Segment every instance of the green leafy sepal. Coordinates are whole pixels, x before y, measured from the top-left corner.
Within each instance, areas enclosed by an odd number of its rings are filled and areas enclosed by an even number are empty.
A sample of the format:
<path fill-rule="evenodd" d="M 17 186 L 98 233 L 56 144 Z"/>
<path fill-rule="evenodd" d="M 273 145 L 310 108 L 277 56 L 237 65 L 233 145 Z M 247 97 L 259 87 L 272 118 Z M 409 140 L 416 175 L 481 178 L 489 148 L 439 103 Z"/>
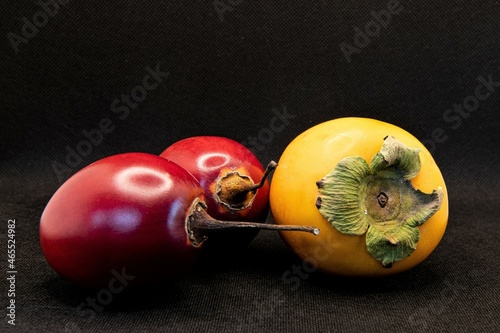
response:
<path fill-rule="evenodd" d="M 429 194 L 421 192 L 413 187 L 411 181 L 418 173 L 421 167 L 418 148 L 409 148 L 391 136 L 387 136 L 384 140 L 381 150 L 374 155 L 369 165 L 362 157 L 356 156 L 346 157 L 337 164 L 334 169 L 317 183 L 319 194 L 316 204 L 320 212 L 339 232 L 350 235 L 366 235 L 366 244 L 368 252 L 385 267 L 391 267 L 393 263 L 401 260 L 410 255 L 416 248 L 420 236 L 418 227 L 424 223 L 440 209 L 443 199 L 443 191 L 441 187 Z"/>

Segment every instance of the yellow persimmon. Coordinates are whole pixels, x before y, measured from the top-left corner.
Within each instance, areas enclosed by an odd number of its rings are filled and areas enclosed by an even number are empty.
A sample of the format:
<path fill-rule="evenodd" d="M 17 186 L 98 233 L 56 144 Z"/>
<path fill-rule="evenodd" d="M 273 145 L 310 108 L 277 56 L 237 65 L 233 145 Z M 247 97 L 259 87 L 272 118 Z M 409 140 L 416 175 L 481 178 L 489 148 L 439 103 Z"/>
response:
<path fill-rule="evenodd" d="M 283 152 L 272 180 L 270 194 L 271 211 L 276 224 L 309 225 L 319 228 L 321 232 L 317 236 L 298 232 L 280 233 L 286 244 L 301 258 L 324 272 L 348 276 L 377 276 L 388 275 L 404 271 L 422 262 L 437 246 L 445 231 L 448 218 L 448 196 L 442 175 L 432 156 L 422 143 L 408 132 L 394 125 L 372 119 L 362 118 L 341 118 L 322 123 L 307 130 L 295 138 Z"/>

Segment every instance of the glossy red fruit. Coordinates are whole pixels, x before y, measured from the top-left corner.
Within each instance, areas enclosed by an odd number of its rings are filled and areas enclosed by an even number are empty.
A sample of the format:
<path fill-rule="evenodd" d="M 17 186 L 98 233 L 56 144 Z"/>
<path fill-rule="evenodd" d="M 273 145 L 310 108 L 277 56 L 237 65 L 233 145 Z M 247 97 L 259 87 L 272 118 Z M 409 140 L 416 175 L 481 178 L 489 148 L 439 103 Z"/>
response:
<path fill-rule="evenodd" d="M 199 253 L 200 246 L 208 235 L 226 228 L 260 228 L 278 230 L 297 230 L 318 233 L 314 228 L 291 226 L 263 225 L 259 223 L 218 221 L 210 217 L 206 212 L 203 190 L 197 180 L 186 170 L 174 163 L 158 156 L 141 153 L 126 153 L 105 158 L 86 167 L 75 174 L 60 187 L 49 201 L 42 215 L 40 225 L 40 242 L 45 257 L 54 270 L 71 282 L 87 288 L 116 287 L 117 279 L 122 285 L 152 283 L 178 277 L 186 272 L 194 265 Z"/>
<path fill-rule="evenodd" d="M 48 262 L 60 275 L 73 282 L 85 287 L 99 287 L 107 284 L 114 277 L 113 273 L 125 271 L 128 276 L 134 276 L 134 283 L 144 281 L 156 281 L 181 275 L 193 265 L 198 255 L 199 249 L 192 245 L 185 229 L 185 220 L 194 199 L 203 199 L 203 191 L 196 180 L 180 166 L 154 155 L 139 153 L 126 153 L 105 158 L 86 167 L 67 180 L 57 191 L 50 200 L 42 214 L 40 228 L 40 239 L 43 252 Z"/>
<path fill-rule="evenodd" d="M 191 173 L 200 183 L 204 190 L 206 203 L 208 207 L 208 213 L 215 218 L 222 220 L 265 222 L 269 209 L 269 185 L 266 179 L 267 175 L 261 163 L 253 153 L 243 145 L 233 140 L 224 137 L 212 136 L 195 136 L 176 142 L 163 151 L 160 156 L 176 163 Z M 239 235 L 233 237 L 229 235 L 236 235 L 234 230 L 219 236 L 227 239 L 236 238 L 239 244 L 245 244 L 241 237 L 247 238 L 247 242 L 256 235 L 257 231 L 238 230 Z M 262 179 L 262 187 L 258 187 Z M 213 243 L 210 239 L 207 243 Z M 274 164 L 269 168 L 274 168 Z"/>

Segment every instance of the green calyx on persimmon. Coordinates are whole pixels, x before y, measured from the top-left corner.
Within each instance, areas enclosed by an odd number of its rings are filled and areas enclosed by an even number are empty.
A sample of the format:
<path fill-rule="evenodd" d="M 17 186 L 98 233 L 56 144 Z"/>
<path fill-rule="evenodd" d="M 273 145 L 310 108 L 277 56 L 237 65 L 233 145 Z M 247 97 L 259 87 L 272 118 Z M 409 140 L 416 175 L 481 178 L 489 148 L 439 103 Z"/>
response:
<path fill-rule="evenodd" d="M 439 187 L 429 194 L 416 189 L 412 185 L 411 181 L 420 170 L 419 148 L 409 148 L 391 136 L 385 138 L 381 150 L 374 155 L 369 164 L 362 157 L 352 156 L 342 159 L 331 172 L 317 182 L 319 194 L 316 204 L 320 212 L 328 222 L 340 232 L 349 235 L 366 235 L 366 246 L 369 253 L 385 267 L 390 267 L 394 263 L 407 257 L 415 250 L 420 237 L 418 226 L 424 223 L 439 210 L 443 201 L 443 189 Z"/>

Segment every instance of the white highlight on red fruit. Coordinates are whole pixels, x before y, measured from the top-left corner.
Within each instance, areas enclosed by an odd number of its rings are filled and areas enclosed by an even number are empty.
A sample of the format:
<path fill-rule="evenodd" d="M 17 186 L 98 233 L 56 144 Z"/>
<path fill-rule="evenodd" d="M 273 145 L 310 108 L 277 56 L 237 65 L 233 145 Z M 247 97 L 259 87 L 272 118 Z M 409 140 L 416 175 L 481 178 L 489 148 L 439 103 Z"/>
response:
<path fill-rule="evenodd" d="M 222 167 L 228 163 L 230 162 L 231 158 L 228 154 L 220 153 L 216 152 L 218 153 L 209 153 L 201 155 L 197 160 L 197 164 L 198 168 L 206 172 L 209 171 L 216 170 Z M 223 161 L 219 163 L 213 163 L 218 160 L 219 160 Z M 211 163 L 208 162 L 211 161 Z"/>
<path fill-rule="evenodd" d="M 139 197 L 145 196 L 149 197 L 164 194 L 165 192 L 170 190 L 173 185 L 173 180 L 166 174 L 148 169 L 144 167 L 130 167 L 120 172 L 115 176 L 114 180 L 119 186 L 120 190 L 136 195 Z"/>

